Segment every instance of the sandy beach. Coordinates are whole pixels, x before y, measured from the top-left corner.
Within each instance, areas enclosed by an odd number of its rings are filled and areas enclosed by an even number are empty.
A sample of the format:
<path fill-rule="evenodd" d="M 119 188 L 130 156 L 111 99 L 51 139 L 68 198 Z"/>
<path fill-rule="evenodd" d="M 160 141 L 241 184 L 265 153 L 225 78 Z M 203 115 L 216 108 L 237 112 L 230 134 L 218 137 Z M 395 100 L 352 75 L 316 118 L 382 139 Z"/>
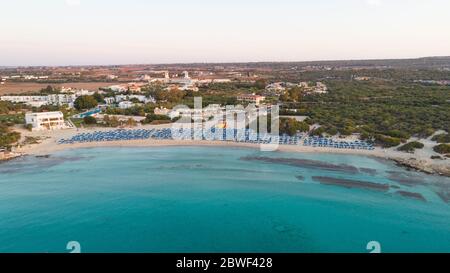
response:
<path fill-rule="evenodd" d="M 173 146 L 193 146 L 238 147 L 257 149 L 261 148 L 259 144 L 243 143 L 228 141 L 184 140 L 159 140 L 153 139 L 99 142 L 82 143 L 66 144 L 58 144 L 57 141 L 69 138 L 77 134 L 98 131 L 105 131 L 114 130 L 111 128 L 95 128 L 89 128 L 31 132 L 21 128 L 15 128 L 22 133 L 21 144 L 28 137 L 39 138 L 38 144 L 27 144 L 19 147 L 14 151 L 26 155 L 41 156 L 68 149 L 104 147 L 150 147 Z M 324 153 L 343 154 L 367 156 L 375 157 L 394 161 L 403 166 L 432 174 L 437 174 L 450 176 L 450 162 L 447 160 L 434 160 L 429 157 L 432 152 L 430 147 L 430 151 L 424 150 L 417 152 L 413 154 L 397 151 L 393 149 L 383 149 L 378 147 L 371 151 L 367 150 L 333 149 L 333 148 L 304 146 L 298 145 L 279 145 L 277 151 L 284 152 L 315 153 Z M 168 125 L 146 125 L 135 128 L 144 129 L 155 129 L 168 128 Z"/>

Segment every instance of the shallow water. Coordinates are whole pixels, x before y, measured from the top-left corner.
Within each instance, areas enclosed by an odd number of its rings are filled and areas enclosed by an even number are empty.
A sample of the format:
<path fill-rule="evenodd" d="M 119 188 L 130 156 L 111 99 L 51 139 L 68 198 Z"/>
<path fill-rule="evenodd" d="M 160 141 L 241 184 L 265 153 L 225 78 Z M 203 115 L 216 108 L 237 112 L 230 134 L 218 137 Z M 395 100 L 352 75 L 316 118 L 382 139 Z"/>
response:
<path fill-rule="evenodd" d="M 28 157 L 0 164 L 0 252 L 68 252 L 65 245 L 70 241 L 79 241 L 83 252 L 368 252 L 365 247 L 369 241 L 379 241 L 383 252 L 450 252 L 450 206 L 438 194 L 447 194 L 450 179 L 404 170 L 391 163 L 366 157 L 345 155 L 284 153 L 278 152 L 266 153 L 250 149 L 222 147 L 161 147 L 157 148 L 102 148 L 70 150 L 54 154 L 47 158 Z M 420 194 L 426 201 L 406 195 L 400 195 L 398 191 Z M 388 191 L 374 190 L 373 183 L 388 185 Z M 320 181 L 342 181 L 332 185 L 320 183 Z"/>

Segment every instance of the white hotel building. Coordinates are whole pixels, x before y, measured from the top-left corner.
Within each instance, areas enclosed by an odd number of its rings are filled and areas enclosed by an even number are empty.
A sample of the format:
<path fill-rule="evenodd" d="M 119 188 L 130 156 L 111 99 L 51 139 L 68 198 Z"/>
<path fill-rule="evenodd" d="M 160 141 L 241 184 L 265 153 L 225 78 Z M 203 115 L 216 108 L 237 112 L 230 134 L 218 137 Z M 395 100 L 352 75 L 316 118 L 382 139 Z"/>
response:
<path fill-rule="evenodd" d="M 28 124 L 32 124 L 32 131 L 47 130 L 63 129 L 67 128 L 64 120 L 63 113 L 59 111 L 55 112 L 51 112 L 33 113 L 26 113 L 25 118 L 27 126 Z"/>
<path fill-rule="evenodd" d="M 38 107 L 45 105 L 62 105 L 66 104 L 73 108 L 73 104 L 77 97 L 77 95 L 73 94 L 50 94 L 52 95 L 40 96 L 1 96 L 0 99 L 2 101 L 8 101 L 14 103 L 23 103 L 31 106 Z"/>

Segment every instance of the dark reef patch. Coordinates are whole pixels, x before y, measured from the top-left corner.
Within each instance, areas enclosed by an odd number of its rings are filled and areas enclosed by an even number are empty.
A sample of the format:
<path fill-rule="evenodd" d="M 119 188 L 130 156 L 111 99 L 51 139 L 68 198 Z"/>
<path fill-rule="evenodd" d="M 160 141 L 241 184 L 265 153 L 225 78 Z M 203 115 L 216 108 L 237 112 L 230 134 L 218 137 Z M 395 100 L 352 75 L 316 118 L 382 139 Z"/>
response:
<path fill-rule="evenodd" d="M 411 192 L 405 191 L 397 191 L 396 194 L 398 194 L 404 197 L 410 198 L 426 202 L 427 201 L 422 194 L 418 193 Z"/>
<path fill-rule="evenodd" d="M 372 175 L 372 176 L 377 174 L 377 170 L 368 168 L 359 168 L 360 171 L 364 173 L 366 173 L 370 175 Z"/>
<path fill-rule="evenodd" d="M 348 188 L 356 188 L 373 190 L 387 192 L 390 188 L 391 187 L 387 184 L 381 184 L 372 182 L 353 180 L 337 178 L 327 177 L 317 176 L 313 176 L 315 177 L 312 177 L 314 181 L 320 182 L 321 184 L 330 185 L 334 185 L 343 187 Z"/>
<path fill-rule="evenodd" d="M 394 171 L 388 171 L 387 173 L 389 174 L 388 178 L 393 181 L 400 183 L 402 185 L 408 186 L 425 185 L 426 183 L 424 179 L 420 177 L 419 177 L 415 174 L 406 173 Z"/>
<path fill-rule="evenodd" d="M 54 157 L 56 156 L 42 156 L 38 157 L 32 156 L 24 156 L 17 160 L 11 161 L 4 164 L 0 167 L 0 173 L 6 173 L 10 174 L 24 172 L 39 172 L 44 171 L 49 168 L 59 165 L 65 162 L 73 162 L 83 160 L 89 160 L 94 157 L 74 156 L 70 157 L 60 156 Z"/>
<path fill-rule="evenodd" d="M 436 191 L 435 193 L 437 194 L 440 199 L 446 203 L 450 203 L 450 192 L 446 191 Z"/>
<path fill-rule="evenodd" d="M 267 163 L 280 164 L 292 166 L 296 167 L 316 169 L 331 171 L 335 171 L 353 174 L 359 173 L 359 169 L 351 165 L 341 164 L 338 165 L 319 161 L 303 159 L 285 158 L 259 157 L 257 156 L 246 156 L 239 159 L 246 161 L 258 161 Z"/>

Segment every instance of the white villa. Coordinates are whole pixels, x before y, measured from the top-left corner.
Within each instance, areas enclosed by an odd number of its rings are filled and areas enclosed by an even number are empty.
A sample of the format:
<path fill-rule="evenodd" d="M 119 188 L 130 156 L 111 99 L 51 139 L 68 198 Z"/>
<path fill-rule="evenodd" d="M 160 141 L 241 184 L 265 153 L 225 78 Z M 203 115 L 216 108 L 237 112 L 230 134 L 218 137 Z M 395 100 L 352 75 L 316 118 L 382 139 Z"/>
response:
<path fill-rule="evenodd" d="M 32 124 L 32 131 L 63 129 L 67 128 L 64 120 L 63 113 L 59 111 L 56 112 L 31 113 L 26 113 L 25 118 L 27 126 L 28 124 Z"/>

